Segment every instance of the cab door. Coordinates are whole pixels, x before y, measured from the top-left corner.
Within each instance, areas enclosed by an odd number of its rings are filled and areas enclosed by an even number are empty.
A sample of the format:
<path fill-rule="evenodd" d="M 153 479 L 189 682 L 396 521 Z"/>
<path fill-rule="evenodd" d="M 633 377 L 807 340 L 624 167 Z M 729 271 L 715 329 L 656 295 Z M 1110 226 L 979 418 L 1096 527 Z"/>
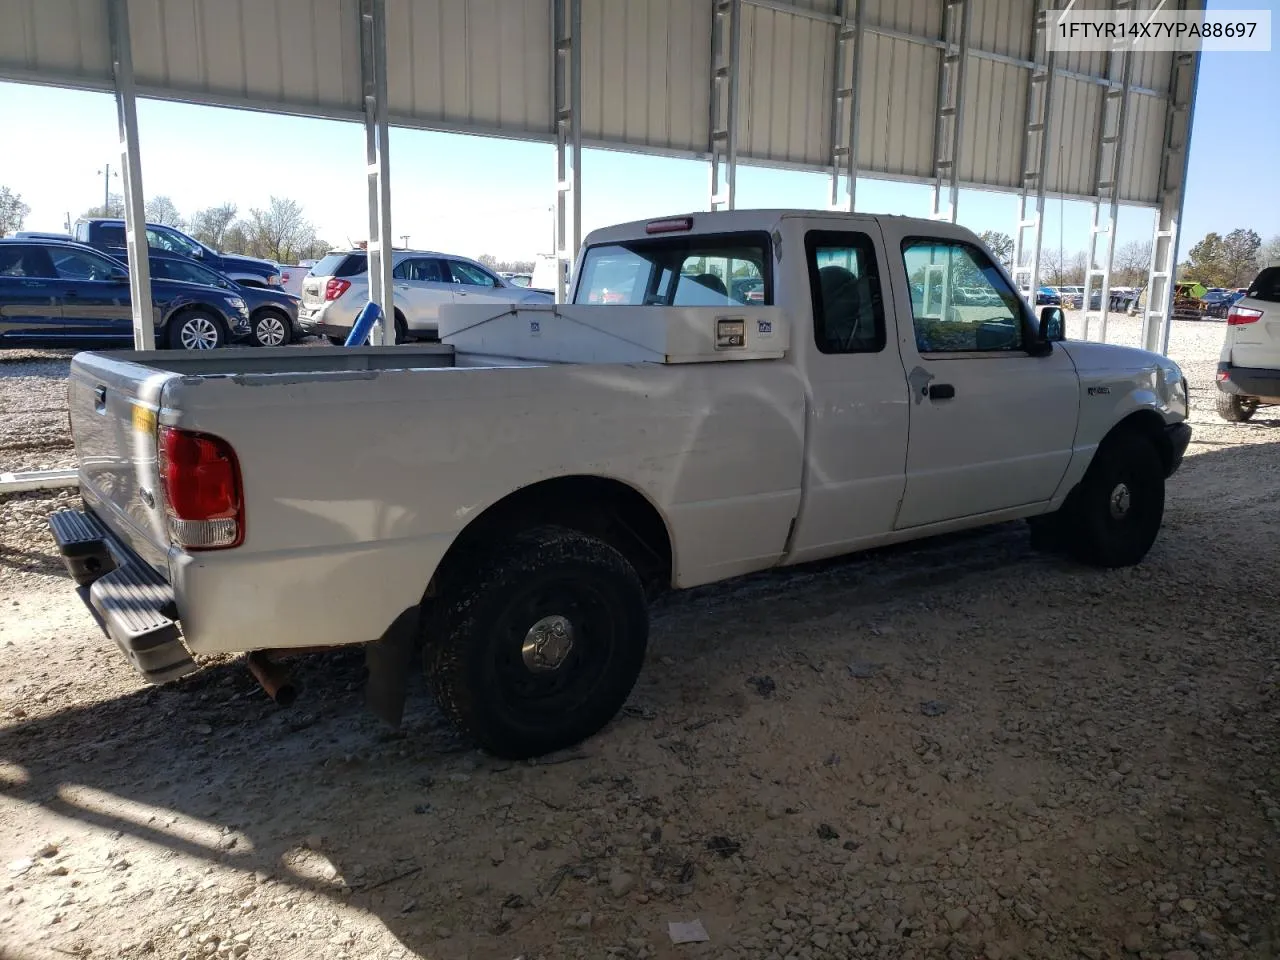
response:
<path fill-rule="evenodd" d="M 61 315 L 58 297 L 58 284 L 48 257 L 42 246 L 21 244 L 1 243 L 0 248 L 0 336 L 27 337 L 57 336 Z"/>
<path fill-rule="evenodd" d="M 439 306 L 454 303 L 454 285 L 442 260 L 438 258 L 414 256 L 402 260 L 393 268 L 393 285 L 395 298 L 405 315 L 408 326 L 413 329 L 424 323 L 434 324 L 438 322 Z"/>
<path fill-rule="evenodd" d="M 967 235 L 912 236 L 901 223 L 885 222 L 890 274 L 903 307 L 900 342 L 910 400 L 910 424 L 904 496 L 895 526 L 902 529 L 990 513 L 1049 500 L 1057 490 L 1071 458 L 1078 418 L 1079 392 L 1077 372 L 1066 351 L 1055 346 L 1045 355 L 1033 355 L 1034 317 L 1007 277 Z"/>
<path fill-rule="evenodd" d="M 59 282 L 62 319 L 61 327 L 66 335 L 87 338 L 126 338 L 132 335 L 131 291 L 127 272 L 120 264 L 91 251 L 69 247 L 51 247 L 48 251 Z"/>

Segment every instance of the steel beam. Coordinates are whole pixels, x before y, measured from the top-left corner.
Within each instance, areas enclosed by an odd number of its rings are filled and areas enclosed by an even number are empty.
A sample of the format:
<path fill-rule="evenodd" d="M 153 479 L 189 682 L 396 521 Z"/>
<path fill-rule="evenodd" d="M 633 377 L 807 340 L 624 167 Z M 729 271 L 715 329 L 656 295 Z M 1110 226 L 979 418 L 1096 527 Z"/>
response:
<path fill-rule="evenodd" d="M 710 207 L 711 211 L 735 208 L 736 191 L 738 97 L 740 66 L 741 0 L 713 0 L 712 47 L 709 109 Z"/>
<path fill-rule="evenodd" d="M 939 59 L 934 131 L 934 184 L 931 219 L 947 219 L 954 223 L 957 217 L 959 184 L 959 162 L 963 131 L 964 95 L 969 33 L 972 8 L 969 0 L 943 0 L 943 47 L 940 52 Z M 944 189 L 947 197 L 947 206 L 945 210 L 941 206 Z"/>
<path fill-rule="evenodd" d="M 137 98 L 132 57 L 128 0 L 108 0 L 108 10 L 114 91 L 116 104 L 124 198 L 126 247 L 129 269 L 134 345 L 137 350 L 155 350 L 155 327 L 145 220 L 145 202 L 142 183 L 136 102 Z"/>
<path fill-rule="evenodd" d="M 834 69 L 832 83 L 831 131 L 830 208 L 854 212 L 856 208 L 857 168 L 860 109 L 860 76 L 866 0 L 840 0 L 841 19 L 836 29 L 833 56 Z"/>
<path fill-rule="evenodd" d="M 1037 0 L 1032 19 L 1031 51 L 1033 58 L 1039 56 L 1043 58 L 1032 70 L 1028 78 L 1024 130 L 1021 158 L 1021 174 L 1012 275 L 1015 283 L 1033 309 L 1039 285 L 1039 269 L 1043 232 L 1049 136 L 1053 90 L 1055 51 L 1048 47 L 1049 14 L 1052 8 L 1050 0 Z"/>
<path fill-rule="evenodd" d="M 1089 339 L 1090 323 L 1095 316 L 1099 318 L 1099 341 L 1106 343 L 1110 304 L 1110 280 L 1114 256 L 1119 204 L 1119 185 L 1133 61 L 1135 55 L 1132 42 L 1123 40 L 1108 51 L 1107 75 L 1114 78 L 1116 59 L 1120 59 L 1120 89 L 1105 88 L 1099 105 L 1095 147 L 1094 181 L 1095 193 L 1089 249 L 1082 304 L 1085 316 L 1085 339 Z M 1099 311 L 1091 313 L 1092 288 L 1095 278 L 1099 283 Z M 1117 0 L 1116 8 L 1123 11 L 1130 8 L 1129 0 Z M 1105 255 L 1100 258 L 1100 245 Z"/>
<path fill-rule="evenodd" d="M 556 164 L 555 254 L 557 262 L 556 303 L 566 301 L 568 272 L 581 244 L 582 202 L 580 185 L 582 144 L 581 127 L 581 0 L 554 0 L 552 29 L 554 58 L 553 81 L 554 129 Z"/>
<path fill-rule="evenodd" d="M 1142 332 L 1142 346 L 1167 355 L 1173 309 L 1174 289 L 1182 217 L 1200 59 L 1198 53 L 1174 53 L 1171 71 L 1171 98 L 1166 115 L 1159 185 L 1160 199 L 1152 246 L 1152 254 Z"/>
<path fill-rule="evenodd" d="M 361 65 L 366 143 L 369 231 L 367 247 L 369 285 L 369 300 L 379 305 L 381 315 L 370 341 L 378 346 L 395 344 L 394 295 L 392 283 L 392 238 L 389 172 L 389 127 L 387 113 L 387 68 L 385 0 L 360 0 Z"/>

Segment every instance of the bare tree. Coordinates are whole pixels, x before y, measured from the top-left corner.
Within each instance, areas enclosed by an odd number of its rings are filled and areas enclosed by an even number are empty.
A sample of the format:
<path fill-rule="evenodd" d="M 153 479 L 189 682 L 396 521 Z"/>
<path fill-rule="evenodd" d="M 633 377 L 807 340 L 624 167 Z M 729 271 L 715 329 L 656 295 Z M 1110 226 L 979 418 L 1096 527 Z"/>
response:
<path fill-rule="evenodd" d="M 21 195 L 14 192 L 7 186 L 0 186 L 0 236 L 22 229 L 30 209 L 28 205 L 22 201 Z"/>
<path fill-rule="evenodd" d="M 160 195 L 148 201 L 145 205 L 145 219 L 149 223 L 171 226 L 180 229 L 185 228 L 185 221 L 180 215 L 176 206 L 168 196 Z"/>
<path fill-rule="evenodd" d="M 109 194 L 106 206 L 99 205 L 89 209 L 81 214 L 81 218 L 124 218 L 124 202 L 121 194 Z"/>
<path fill-rule="evenodd" d="M 1070 285 L 1083 285 L 1088 267 L 1088 255 L 1083 251 L 1078 251 L 1071 255 L 1064 271 L 1067 277 L 1066 283 Z"/>
<path fill-rule="evenodd" d="M 296 261 L 304 250 L 309 250 L 316 238 L 315 228 L 305 217 L 301 205 L 290 199 L 272 196 L 267 210 L 253 208 L 245 225 L 245 233 L 252 255 L 283 263 Z"/>
<path fill-rule="evenodd" d="M 1143 286 L 1147 280 L 1151 264 L 1152 246 L 1150 241 L 1132 241 L 1123 245 L 1116 251 L 1113 263 L 1113 277 L 1125 286 Z"/>
<path fill-rule="evenodd" d="M 216 250 L 222 250 L 227 242 L 227 234 L 236 217 L 239 208 L 233 203 L 227 202 L 220 205 L 199 210 L 193 217 L 191 223 L 191 235 Z"/>
<path fill-rule="evenodd" d="M 1258 254 L 1258 264 L 1260 269 L 1269 266 L 1280 266 L 1280 233 L 1270 239 L 1267 243 L 1263 245 Z"/>
<path fill-rule="evenodd" d="M 1041 248 L 1039 267 L 1039 279 L 1041 283 L 1053 286 L 1060 286 L 1068 283 L 1064 269 L 1063 258 L 1057 249 Z"/>

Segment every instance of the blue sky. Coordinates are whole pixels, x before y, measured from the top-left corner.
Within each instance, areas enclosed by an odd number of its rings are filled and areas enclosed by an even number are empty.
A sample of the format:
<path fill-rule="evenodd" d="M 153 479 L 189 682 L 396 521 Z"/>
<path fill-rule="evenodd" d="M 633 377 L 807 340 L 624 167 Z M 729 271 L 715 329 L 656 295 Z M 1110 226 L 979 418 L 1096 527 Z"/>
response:
<path fill-rule="evenodd" d="M 243 211 L 266 204 L 272 193 L 299 200 L 325 240 L 340 245 L 365 237 L 367 226 L 363 130 L 355 124 L 144 100 L 138 107 L 146 195 L 169 195 L 186 216 L 199 208 L 231 200 Z M 484 253 L 515 259 L 550 251 L 554 153 L 549 145 L 393 129 L 390 142 L 394 234 L 409 234 L 410 244 L 475 256 Z M 1266 239 L 1280 233 L 1280 127 L 1269 121 L 1270 100 L 1280 88 L 1280 52 L 1203 55 L 1184 224 L 1183 253 L 1206 232 L 1250 226 Z M 0 109 L 7 148 L 0 150 L 0 183 L 20 193 L 31 207 L 27 229 L 62 230 L 63 220 L 101 202 L 103 165 L 118 165 L 114 104 L 108 95 L 0 83 Z M 586 150 L 583 165 L 584 230 L 621 221 L 707 207 L 708 170 L 705 162 Z M 739 166 L 739 207 L 823 207 L 829 183 L 824 175 Z M 860 180 L 859 210 L 927 216 L 931 193 L 927 186 Z M 1011 232 L 1017 202 L 1012 195 L 965 190 L 960 197 L 959 222 L 978 231 L 989 228 Z M 1091 211 L 1088 203 L 1049 201 L 1044 245 L 1074 251 L 1087 245 Z M 1118 242 L 1149 238 L 1153 217 L 1150 209 L 1122 208 Z"/>

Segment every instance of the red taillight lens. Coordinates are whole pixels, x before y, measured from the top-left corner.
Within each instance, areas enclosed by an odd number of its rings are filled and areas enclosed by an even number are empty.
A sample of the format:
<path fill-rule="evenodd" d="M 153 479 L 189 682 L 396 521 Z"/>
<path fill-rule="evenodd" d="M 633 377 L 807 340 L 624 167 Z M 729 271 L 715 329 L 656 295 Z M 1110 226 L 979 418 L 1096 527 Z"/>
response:
<path fill-rule="evenodd" d="M 243 502 L 238 461 L 230 445 L 221 438 L 171 427 L 161 427 L 159 433 L 159 466 L 171 536 L 178 545 L 193 549 L 212 549 L 238 546 L 242 542 L 244 530 Z"/>
<path fill-rule="evenodd" d="M 335 300 L 342 296 L 351 286 L 351 282 L 345 279 L 333 277 L 328 280 L 325 287 L 325 300 L 330 301 Z"/>
<path fill-rule="evenodd" d="M 1263 312 L 1259 310 L 1236 306 L 1232 306 L 1228 312 L 1227 320 L 1228 325 L 1242 325 L 1257 322 Z"/>

